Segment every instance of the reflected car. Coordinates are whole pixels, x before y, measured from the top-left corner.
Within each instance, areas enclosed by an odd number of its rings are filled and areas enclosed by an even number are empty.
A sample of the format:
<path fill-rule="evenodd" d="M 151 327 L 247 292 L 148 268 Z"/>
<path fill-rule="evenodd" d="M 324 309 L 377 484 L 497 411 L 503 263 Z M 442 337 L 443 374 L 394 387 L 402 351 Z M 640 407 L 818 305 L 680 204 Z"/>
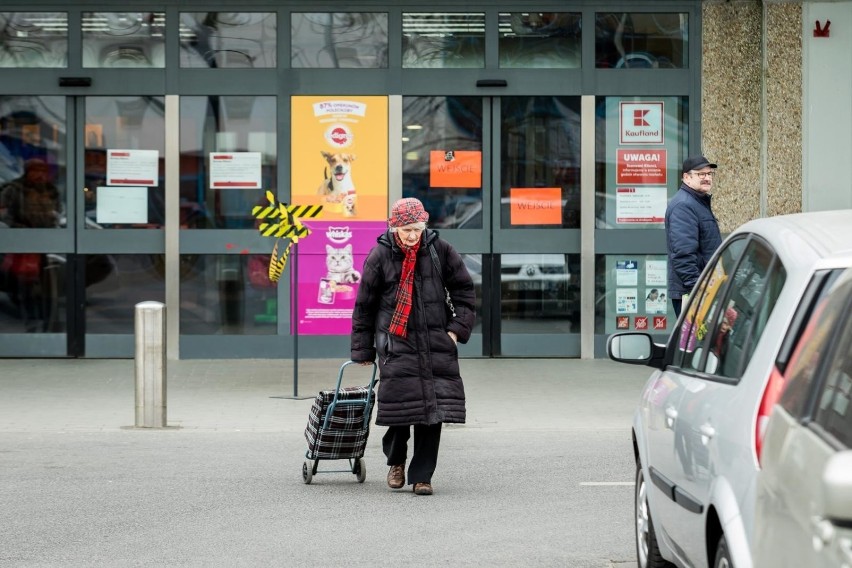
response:
<path fill-rule="evenodd" d="M 760 456 L 761 470 L 758 476 L 755 523 L 754 560 L 757 567 L 803 566 L 818 568 L 852 566 L 852 317 L 852 271 L 846 271 L 813 313 L 789 363 L 778 362 L 774 372 L 783 377 L 784 391 L 769 418 Z"/>
<path fill-rule="evenodd" d="M 677 566 L 750 568 L 753 564 L 751 549 L 754 534 L 756 490 L 763 435 L 771 410 L 779 395 L 784 376 L 775 370 L 795 352 L 807 323 L 833 277 L 852 266 L 852 210 L 787 215 L 750 221 L 729 235 L 701 274 L 666 344 L 655 344 L 650 334 L 634 332 L 614 334 L 608 339 L 608 355 L 615 361 L 646 364 L 656 368 L 644 387 L 633 420 L 632 432 L 635 463 L 635 528 L 637 557 L 639 568 Z"/>

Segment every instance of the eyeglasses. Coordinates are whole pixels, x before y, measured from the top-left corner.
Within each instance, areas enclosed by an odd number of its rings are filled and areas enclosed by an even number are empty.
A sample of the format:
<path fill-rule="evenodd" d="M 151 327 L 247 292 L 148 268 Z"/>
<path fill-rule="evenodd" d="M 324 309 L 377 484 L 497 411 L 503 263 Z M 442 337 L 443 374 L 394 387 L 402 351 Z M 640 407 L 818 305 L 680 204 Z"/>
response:
<path fill-rule="evenodd" d="M 708 172 L 691 172 L 692 175 L 696 176 L 701 179 L 711 178 L 712 179 L 715 175 L 716 172 L 712 171 Z"/>

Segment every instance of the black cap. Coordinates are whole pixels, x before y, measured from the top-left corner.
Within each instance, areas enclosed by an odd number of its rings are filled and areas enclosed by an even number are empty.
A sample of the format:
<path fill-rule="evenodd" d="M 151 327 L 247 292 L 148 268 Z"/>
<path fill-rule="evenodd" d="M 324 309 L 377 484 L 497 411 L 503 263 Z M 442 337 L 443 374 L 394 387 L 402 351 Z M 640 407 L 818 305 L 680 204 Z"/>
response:
<path fill-rule="evenodd" d="M 702 155 L 689 156 L 683 163 L 682 168 L 682 173 L 686 173 L 690 171 L 709 167 L 714 169 L 717 168 L 717 164 L 710 162 L 707 158 Z"/>

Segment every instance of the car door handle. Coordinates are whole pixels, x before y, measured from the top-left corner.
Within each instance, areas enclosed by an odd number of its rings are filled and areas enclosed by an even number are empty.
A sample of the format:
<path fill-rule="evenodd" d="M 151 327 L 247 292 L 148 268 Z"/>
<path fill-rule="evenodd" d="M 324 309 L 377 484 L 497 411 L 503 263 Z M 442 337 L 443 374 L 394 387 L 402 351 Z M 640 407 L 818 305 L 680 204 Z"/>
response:
<path fill-rule="evenodd" d="M 700 430 L 702 444 L 706 445 L 709 441 L 715 434 L 715 429 L 711 425 L 707 424 L 700 425 L 699 432 Z"/>
<path fill-rule="evenodd" d="M 669 429 L 673 428 L 674 423 L 678 416 L 677 410 L 673 407 L 670 406 L 665 409 L 666 421 L 666 425 Z"/>

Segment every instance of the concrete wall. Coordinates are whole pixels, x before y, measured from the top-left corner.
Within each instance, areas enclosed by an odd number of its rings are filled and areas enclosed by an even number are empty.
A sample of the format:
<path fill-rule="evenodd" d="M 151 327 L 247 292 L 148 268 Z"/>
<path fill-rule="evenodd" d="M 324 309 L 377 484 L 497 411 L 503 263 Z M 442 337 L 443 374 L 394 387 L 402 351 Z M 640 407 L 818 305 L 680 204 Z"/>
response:
<path fill-rule="evenodd" d="M 719 218 L 723 232 L 729 232 L 744 222 L 755 218 L 802 210 L 802 141 L 801 6 L 799 2 L 760 2 L 756 0 L 707 0 L 703 3 L 702 84 L 702 151 L 720 166 L 714 196 L 714 211 Z"/>

